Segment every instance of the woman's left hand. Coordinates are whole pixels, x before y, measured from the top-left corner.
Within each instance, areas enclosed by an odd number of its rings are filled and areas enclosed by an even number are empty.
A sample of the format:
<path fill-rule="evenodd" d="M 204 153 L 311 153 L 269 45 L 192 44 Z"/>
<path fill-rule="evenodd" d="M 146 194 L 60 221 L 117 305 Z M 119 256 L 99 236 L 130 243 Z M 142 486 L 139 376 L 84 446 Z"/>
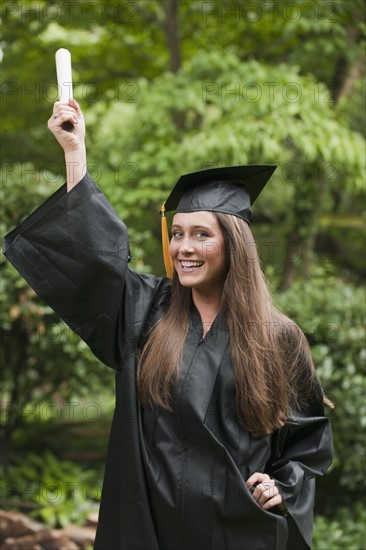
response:
<path fill-rule="evenodd" d="M 253 497 L 259 506 L 265 510 L 267 510 L 278 505 L 281 511 L 285 511 L 286 509 L 281 495 L 273 479 L 271 479 L 266 473 L 255 472 L 246 482 L 246 486 L 250 491 L 255 486 L 252 493 Z"/>

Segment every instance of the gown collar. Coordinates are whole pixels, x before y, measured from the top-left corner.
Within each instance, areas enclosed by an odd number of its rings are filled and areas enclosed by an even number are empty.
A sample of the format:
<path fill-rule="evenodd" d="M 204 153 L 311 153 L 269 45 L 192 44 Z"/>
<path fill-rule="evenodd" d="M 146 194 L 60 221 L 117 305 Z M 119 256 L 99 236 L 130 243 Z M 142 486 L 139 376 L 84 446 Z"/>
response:
<path fill-rule="evenodd" d="M 203 332 L 203 328 L 202 321 L 200 314 L 192 299 L 191 301 L 190 316 L 190 322 L 191 326 L 194 330 L 200 337 L 202 339 Z M 224 315 L 222 309 L 221 309 L 216 316 L 210 328 L 203 339 L 205 339 L 209 333 L 210 335 L 219 331 L 226 331 L 227 329 L 224 319 Z"/>

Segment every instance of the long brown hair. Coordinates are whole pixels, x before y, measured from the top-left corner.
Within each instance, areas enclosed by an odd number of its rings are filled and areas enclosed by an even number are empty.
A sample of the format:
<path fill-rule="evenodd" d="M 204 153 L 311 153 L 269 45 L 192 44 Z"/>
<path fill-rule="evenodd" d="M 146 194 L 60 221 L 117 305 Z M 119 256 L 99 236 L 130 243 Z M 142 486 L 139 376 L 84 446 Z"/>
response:
<path fill-rule="evenodd" d="M 215 213 L 224 236 L 225 246 L 224 260 L 227 272 L 222 295 L 221 306 L 230 336 L 231 356 L 236 392 L 236 405 L 238 421 L 254 436 L 266 434 L 282 426 L 288 417 L 290 407 L 301 406 L 301 401 L 306 401 L 306 392 L 310 391 L 315 378 L 309 347 L 304 335 L 294 322 L 280 312 L 273 304 L 260 264 L 254 239 L 246 222 L 232 215 Z M 149 407 L 159 406 L 172 411 L 171 394 L 172 383 L 179 377 L 179 366 L 185 339 L 187 335 L 191 302 L 191 289 L 183 287 L 180 283 L 176 272 L 173 274 L 171 300 L 166 312 L 152 329 L 142 350 L 137 371 L 139 398 L 142 404 Z"/>

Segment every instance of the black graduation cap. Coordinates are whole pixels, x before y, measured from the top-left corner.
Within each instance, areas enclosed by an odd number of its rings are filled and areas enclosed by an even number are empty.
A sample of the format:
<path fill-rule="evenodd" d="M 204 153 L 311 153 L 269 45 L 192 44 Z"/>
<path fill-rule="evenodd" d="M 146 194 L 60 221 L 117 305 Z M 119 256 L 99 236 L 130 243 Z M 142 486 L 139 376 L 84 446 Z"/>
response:
<path fill-rule="evenodd" d="M 240 217 L 250 224 L 253 216 L 251 207 L 276 169 L 276 165 L 246 165 L 207 169 L 183 175 L 179 179 L 161 209 L 162 221 L 162 234 L 164 261 L 168 277 L 172 277 L 173 268 L 169 252 L 169 238 L 165 214 L 170 211 L 181 212 L 208 211 L 226 213 Z"/>

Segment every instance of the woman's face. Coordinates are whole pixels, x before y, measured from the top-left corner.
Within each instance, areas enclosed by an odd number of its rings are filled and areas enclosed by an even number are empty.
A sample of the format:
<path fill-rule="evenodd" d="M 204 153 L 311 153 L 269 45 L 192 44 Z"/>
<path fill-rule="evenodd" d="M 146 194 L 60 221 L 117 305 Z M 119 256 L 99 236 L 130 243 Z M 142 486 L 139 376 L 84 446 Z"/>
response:
<path fill-rule="evenodd" d="M 189 287 L 207 293 L 213 293 L 222 292 L 226 274 L 224 248 L 224 236 L 216 217 L 213 213 L 206 211 L 186 213 L 175 213 L 171 229 L 172 235 L 170 246 L 170 253 L 181 284 L 185 287 Z"/>

